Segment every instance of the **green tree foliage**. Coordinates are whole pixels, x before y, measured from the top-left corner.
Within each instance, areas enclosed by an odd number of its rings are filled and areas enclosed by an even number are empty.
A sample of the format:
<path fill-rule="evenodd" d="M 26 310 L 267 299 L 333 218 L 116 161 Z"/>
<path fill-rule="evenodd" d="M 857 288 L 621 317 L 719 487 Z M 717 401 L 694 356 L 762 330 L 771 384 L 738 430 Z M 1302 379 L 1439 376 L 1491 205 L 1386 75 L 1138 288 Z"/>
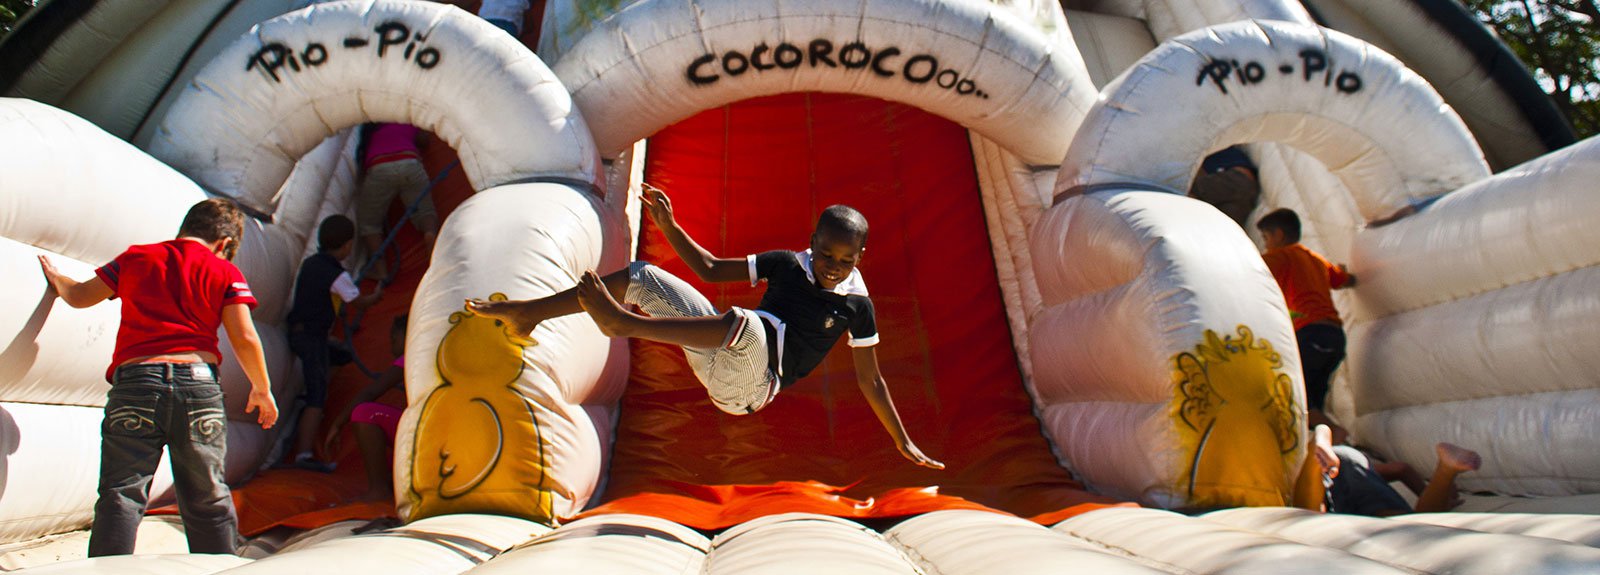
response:
<path fill-rule="evenodd" d="M 0 0 L 0 40 L 8 35 L 23 15 L 34 6 L 37 0 Z"/>
<path fill-rule="evenodd" d="M 1557 106 L 1573 124 L 1579 138 L 1600 134 L 1600 0 L 1463 0 L 1466 5 L 1509 46 L 1534 73 Z"/>

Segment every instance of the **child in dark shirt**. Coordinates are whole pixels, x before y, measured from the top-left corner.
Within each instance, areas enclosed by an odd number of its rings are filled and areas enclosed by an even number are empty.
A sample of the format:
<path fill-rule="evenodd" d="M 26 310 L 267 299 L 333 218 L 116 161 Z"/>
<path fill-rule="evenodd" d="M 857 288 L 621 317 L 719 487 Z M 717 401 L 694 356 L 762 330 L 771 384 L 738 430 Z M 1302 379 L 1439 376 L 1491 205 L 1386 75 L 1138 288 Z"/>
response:
<path fill-rule="evenodd" d="M 646 262 L 637 262 L 604 277 L 588 271 L 575 288 L 541 299 L 497 302 L 469 299 L 466 306 L 474 313 L 508 322 L 516 333 L 529 334 L 543 320 L 586 311 L 607 336 L 636 337 L 683 346 L 688 363 L 719 409 L 734 415 L 753 413 L 771 402 L 782 388 L 806 376 L 818 365 L 841 336 L 848 330 L 860 389 L 904 457 L 919 465 L 942 470 L 943 464 L 923 454 L 906 433 L 879 368 L 874 346 L 879 342 L 872 303 L 857 266 L 865 248 L 868 230 L 865 218 L 852 208 L 838 204 L 825 209 L 819 218 L 808 251 L 770 251 L 738 259 L 717 257 L 700 246 L 677 225 L 669 199 L 663 191 L 647 184 L 642 199 L 650 215 L 679 256 L 703 281 L 769 283 L 757 310 L 736 308 L 720 314 L 704 296 L 680 279 Z M 622 307 L 618 301 L 639 306 L 647 315 L 638 315 Z"/>
<path fill-rule="evenodd" d="M 333 215 L 325 219 L 318 227 L 319 251 L 305 260 L 301 265 L 287 321 L 289 325 L 288 342 L 293 353 L 300 359 L 304 378 L 303 389 L 304 406 L 296 427 L 295 466 L 325 472 L 332 471 L 333 464 L 314 459 L 313 452 L 318 429 L 323 419 L 330 367 L 350 362 L 349 351 L 329 340 L 329 332 L 337 317 L 334 299 L 358 308 L 370 307 L 382 296 L 381 286 L 364 297 L 353 279 L 343 267 L 342 261 L 350 255 L 354 244 L 355 224 L 344 215 Z"/>

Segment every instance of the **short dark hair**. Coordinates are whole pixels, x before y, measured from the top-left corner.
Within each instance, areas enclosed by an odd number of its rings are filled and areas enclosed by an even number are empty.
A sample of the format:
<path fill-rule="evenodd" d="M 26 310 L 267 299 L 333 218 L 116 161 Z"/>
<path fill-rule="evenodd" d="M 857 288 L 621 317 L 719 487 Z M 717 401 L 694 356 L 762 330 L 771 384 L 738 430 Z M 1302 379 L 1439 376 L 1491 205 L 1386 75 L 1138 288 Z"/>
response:
<path fill-rule="evenodd" d="M 226 198 L 211 198 L 202 201 L 191 207 L 182 222 L 178 233 L 178 237 L 192 237 L 211 242 L 226 238 L 231 239 L 237 244 L 242 236 L 244 213 L 233 200 Z"/>
<path fill-rule="evenodd" d="M 841 204 L 836 204 L 825 208 L 817 220 L 815 234 L 820 235 L 826 231 L 844 234 L 856 240 L 859 247 L 865 249 L 868 235 L 868 224 L 865 217 L 854 208 Z"/>
<path fill-rule="evenodd" d="M 341 214 L 334 214 L 323 220 L 318 229 L 318 237 L 319 249 L 326 251 L 337 249 L 354 239 L 355 233 L 355 225 L 351 219 Z"/>
<path fill-rule="evenodd" d="M 1269 213 L 1258 220 L 1256 226 L 1260 231 L 1277 230 L 1283 232 L 1288 243 L 1299 243 L 1301 236 L 1301 222 L 1296 212 L 1287 208 L 1280 208 Z"/>

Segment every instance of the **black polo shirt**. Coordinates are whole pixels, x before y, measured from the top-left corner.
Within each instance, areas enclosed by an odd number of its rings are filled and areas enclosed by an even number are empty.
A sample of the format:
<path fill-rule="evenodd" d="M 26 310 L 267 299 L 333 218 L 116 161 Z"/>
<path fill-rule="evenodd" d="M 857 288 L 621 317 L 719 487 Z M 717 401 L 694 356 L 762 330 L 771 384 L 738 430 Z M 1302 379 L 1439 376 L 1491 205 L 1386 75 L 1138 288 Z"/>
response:
<path fill-rule="evenodd" d="M 779 250 L 746 256 L 752 285 L 764 280 L 769 285 L 757 309 L 781 320 L 782 326 L 770 326 L 784 333 L 782 348 L 779 352 L 780 380 L 785 387 L 806 376 L 820 363 L 842 335 L 848 331 L 851 347 L 869 347 L 879 342 L 872 303 L 859 270 L 852 270 L 852 274 L 832 290 L 824 290 L 817 285 L 811 267 L 810 250 L 799 252 Z"/>

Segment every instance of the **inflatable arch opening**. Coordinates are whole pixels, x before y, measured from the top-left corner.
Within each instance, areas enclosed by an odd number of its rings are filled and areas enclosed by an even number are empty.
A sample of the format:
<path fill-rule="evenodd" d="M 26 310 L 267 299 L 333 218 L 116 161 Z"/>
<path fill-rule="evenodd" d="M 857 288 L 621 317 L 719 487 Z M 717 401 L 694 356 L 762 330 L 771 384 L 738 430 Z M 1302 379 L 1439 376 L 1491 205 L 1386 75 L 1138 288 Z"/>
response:
<path fill-rule="evenodd" d="M 584 404 L 609 404 L 608 372 L 626 342 L 606 339 L 586 317 L 574 315 L 542 323 L 531 341 L 463 311 L 463 298 L 535 298 L 571 287 L 585 270 L 620 266 L 625 259 L 615 224 L 603 203 L 598 157 L 584 122 L 563 85 L 537 57 L 502 31 L 455 6 L 398 0 L 352 1 L 319 4 L 263 22 L 221 53 L 186 88 L 151 143 L 152 154 L 186 173 L 203 186 L 268 215 L 281 199 L 275 196 L 301 154 L 338 131 L 365 122 L 404 122 L 432 132 L 455 149 L 475 193 L 445 219 L 433 249 L 432 262 L 412 298 L 406 346 L 407 410 L 396 445 L 396 493 L 402 515 L 414 518 L 461 510 L 498 510 L 548 521 L 584 504 L 596 486 L 608 416 Z M 550 444 L 584 446 L 555 453 Z"/>
<path fill-rule="evenodd" d="M 1055 190 L 1058 197 L 1070 196 L 1083 187 L 1111 183 L 1137 183 L 1187 191 L 1204 156 L 1237 143 L 1273 142 L 1289 145 L 1322 161 L 1347 187 L 1364 221 L 1378 220 L 1411 203 L 1440 195 L 1490 175 L 1482 153 L 1459 117 L 1426 82 L 1393 57 L 1360 40 L 1333 30 L 1281 22 L 1256 20 L 1216 26 L 1174 38 L 1157 48 L 1105 88 L 1104 102 L 1091 111 L 1061 166 Z M 1160 139 L 1132 135 L 1162 133 Z"/>
<path fill-rule="evenodd" d="M 1034 165 L 1057 165 L 1095 94 L 1079 54 L 1060 52 L 1040 34 L 1003 10 L 983 2 L 930 3 L 907 0 L 788 2 L 758 10 L 740 0 L 643 0 L 603 20 L 552 65 L 587 116 L 601 153 L 609 157 L 664 127 L 700 111 L 749 98 L 791 92 L 855 93 L 908 104 L 950 119 L 985 136 Z"/>
<path fill-rule="evenodd" d="M 339 130 L 367 122 L 401 122 L 431 131 L 456 150 L 473 188 L 480 191 L 507 183 L 545 178 L 596 184 L 598 160 L 584 121 L 560 82 L 541 61 L 504 32 L 454 6 L 392 0 L 349 0 L 317 5 L 260 23 L 206 66 L 185 89 L 149 143 L 150 152 L 213 192 L 230 196 L 258 212 L 270 214 L 279 199 L 275 195 L 302 155 Z"/>

